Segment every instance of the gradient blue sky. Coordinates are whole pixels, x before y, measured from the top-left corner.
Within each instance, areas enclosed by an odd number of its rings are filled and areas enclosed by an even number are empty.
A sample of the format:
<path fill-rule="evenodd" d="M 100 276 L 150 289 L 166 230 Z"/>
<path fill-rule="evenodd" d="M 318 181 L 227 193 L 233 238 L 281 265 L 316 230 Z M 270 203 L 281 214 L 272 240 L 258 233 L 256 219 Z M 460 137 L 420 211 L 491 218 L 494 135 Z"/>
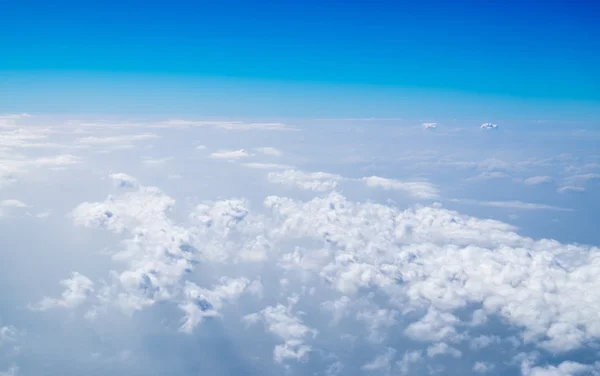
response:
<path fill-rule="evenodd" d="M 0 111 L 122 113 L 191 113 L 199 115 L 268 116 L 354 116 L 530 119 L 535 118 L 595 120 L 599 115 L 600 91 L 600 29 L 595 21 L 600 5 L 591 1 L 430 1 L 247 1 L 189 2 L 105 1 L 97 2 L 67 1 L 50 2 L 3 0 L 0 25 Z"/>

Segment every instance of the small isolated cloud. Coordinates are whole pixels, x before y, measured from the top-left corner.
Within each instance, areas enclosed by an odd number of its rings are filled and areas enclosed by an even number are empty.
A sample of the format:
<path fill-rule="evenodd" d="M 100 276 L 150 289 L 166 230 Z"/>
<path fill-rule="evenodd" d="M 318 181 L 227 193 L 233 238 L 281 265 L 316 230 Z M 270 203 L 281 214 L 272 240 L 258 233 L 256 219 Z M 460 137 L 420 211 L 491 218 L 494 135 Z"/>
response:
<path fill-rule="evenodd" d="M 487 362 L 483 362 L 479 361 L 474 364 L 473 368 L 472 368 L 474 372 L 479 373 L 487 373 L 492 371 L 495 367 L 493 364 Z"/>
<path fill-rule="evenodd" d="M 173 157 L 167 157 L 163 158 L 147 158 L 143 160 L 142 161 L 143 164 L 148 167 L 159 167 L 163 166 L 174 159 Z"/>
<path fill-rule="evenodd" d="M 549 176 L 532 176 L 534 177 L 527 178 L 524 182 L 524 184 L 529 185 L 534 185 L 550 183 L 554 180 Z"/>
<path fill-rule="evenodd" d="M 273 147 L 262 147 L 253 149 L 263 154 L 273 156 L 281 156 L 283 153 L 279 150 Z"/>
<path fill-rule="evenodd" d="M 423 181 L 403 181 L 375 176 L 362 178 L 368 187 L 374 188 L 378 188 L 386 190 L 399 190 L 407 192 L 410 195 L 416 198 L 427 199 L 435 199 L 439 197 L 439 191 L 433 184 Z"/>
<path fill-rule="evenodd" d="M 200 145 L 196 147 L 196 150 L 204 150 L 208 148 L 204 145 Z"/>
<path fill-rule="evenodd" d="M 66 288 L 60 298 L 51 298 L 47 297 L 43 299 L 37 304 L 31 307 L 32 309 L 42 311 L 54 308 L 61 307 L 69 309 L 74 308 L 78 306 L 85 301 L 94 290 L 94 283 L 88 278 L 74 271 L 71 276 L 72 277 L 59 282 Z"/>
<path fill-rule="evenodd" d="M 238 150 L 224 150 L 213 153 L 210 156 L 210 158 L 217 159 L 236 159 L 245 158 L 249 156 L 248 152 L 244 149 L 240 149 Z"/>
<path fill-rule="evenodd" d="M 250 162 L 252 163 L 248 163 L 242 164 L 245 166 L 249 168 L 258 169 L 292 169 L 295 167 L 288 165 L 282 164 L 268 163 L 264 163 Z"/>
<path fill-rule="evenodd" d="M 431 123 L 422 123 L 422 126 L 426 129 L 433 129 L 437 128 L 437 123 L 429 122 Z"/>
<path fill-rule="evenodd" d="M 490 122 L 481 124 L 480 129 L 484 129 L 489 130 L 497 129 L 498 127 L 498 125 L 497 124 L 489 123 Z"/>
<path fill-rule="evenodd" d="M 9 208 L 26 208 L 29 206 L 19 200 L 11 199 L 6 200 L 0 201 L 0 207 Z"/>
<path fill-rule="evenodd" d="M 558 188 L 557 192 L 562 193 L 566 193 L 575 192 L 577 193 L 586 191 L 584 187 L 576 186 L 564 186 L 559 188 Z"/>
<path fill-rule="evenodd" d="M 322 192 L 332 190 L 336 188 L 339 182 L 344 179 L 339 175 L 322 172 L 305 172 L 297 170 L 287 170 L 282 172 L 272 172 L 268 174 L 268 178 L 269 182 L 312 191 Z"/>

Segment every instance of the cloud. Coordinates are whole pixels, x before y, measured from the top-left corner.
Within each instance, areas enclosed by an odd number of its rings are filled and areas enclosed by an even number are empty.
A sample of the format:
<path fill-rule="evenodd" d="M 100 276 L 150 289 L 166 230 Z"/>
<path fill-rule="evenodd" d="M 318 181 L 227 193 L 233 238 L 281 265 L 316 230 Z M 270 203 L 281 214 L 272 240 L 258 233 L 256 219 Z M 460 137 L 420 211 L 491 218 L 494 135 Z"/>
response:
<path fill-rule="evenodd" d="M 129 144 L 133 142 L 151 140 L 159 138 L 159 136 L 154 134 L 135 134 L 131 135 L 125 135 L 102 137 L 92 136 L 79 138 L 75 141 L 80 144 L 96 146 L 103 145 L 116 145 Z"/>
<path fill-rule="evenodd" d="M 273 170 L 278 169 L 283 169 L 290 170 L 294 168 L 293 166 L 282 164 L 268 163 L 264 163 L 250 162 L 252 163 L 248 163 L 242 164 L 245 166 L 249 168 L 258 169 L 269 169 Z"/>
<path fill-rule="evenodd" d="M 558 207 L 550 205 L 542 204 L 530 203 L 518 201 L 483 201 L 464 199 L 451 199 L 450 201 L 464 204 L 484 206 L 502 208 L 508 209 L 529 210 L 539 210 L 562 211 L 573 211 L 573 209 Z"/>
<path fill-rule="evenodd" d="M 558 189 L 557 192 L 561 193 L 578 192 L 584 192 L 585 190 L 585 188 L 576 186 L 563 186 Z"/>
<path fill-rule="evenodd" d="M 281 156 L 283 153 L 279 150 L 273 147 L 262 147 L 260 148 L 255 148 L 255 150 L 266 155 L 275 156 Z"/>
<path fill-rule="evenodd" d="M 18 366 L 14 365 L 12 365 L 5 371 L 0 372 L 0 376 L 18 376 L 20 368 Z"/>
<path fill-rule="evenodd" d="M 159 122 L 152 125 L 153 127 L 160 128 L 177 128 L 200 127 L 212 127 L 224 130 L 233 131 L 249 131 L 253 130 L 264 131 L 278 131 L 297 130 L 283 123 L 275 122 L 266 122 L 262 123 L 258 122 L 254 123 L 249 123 L 241 121 L 219 121 L 193 120 L 173 119 L 167 121 Z"/>
<path fill-rule="evenodd" d="M 600 370 L 600 362 L 593 365 L 582 364 L 577 362 L 567 361 L 563 362 L 557 366 L 550 365 L 545 367 L 536 366 L 532 367 L 530 361 L 524 361 L 521 367 L 522 376 L 572 376 L 592 373 L 597 374 Z"/>
<path fill-rule="evenodd" d="M 458 358 L 462 356 L 462 352 L 455 348 L 443 342 L 439 342 L 432 345 L 427 348 L 427 356 L 431 358 L 442 355 L 449 355 L 453 357 Z"/>
<path fill-rule="evenodd" d="M 437 123 L 423 123 L 422 126 L 426 129 L 433 129 L 437 128 Z"/>
<path fill-rule="evenodd" d="M 370 371 L 389 370 L 391 367 L 391 363 L 396 353 L 396 350 L 392 348 L 387 348 L 384 354 L 378 355 L 375 359 L 361 367 L 363 370 Z"/>
<path fill-rule="evenodd" d="M 549 176 L 534 176 L 524 180 L 524 184 L 529 185 L 536 185 L 550 183 L 554 180 Z"/>
<path fill-rule="evenodd" d="M 404 353 L 402 360 L 398 361 L 396 365 L 401 375 L 408 375 L 413 366 L 423 361 L 422 355 L 420 351 L 408 351 Z"/>
<path fill-rule="evenodd" d="M 29 206 L 27 205 L 21 201 L 13 199 L 10 199 L 6 200 L 0 201 L 0 207 L 9 208 L 25 208 Z"/>
<path fill-rule="evenodd" d="M 495 367 L 493 364 L 485 362 L 478 361 L 474 363 L 473 370 L 473 371 L 477 373 L 487 373 L 493 371 Z"/>
<path fill-rule="evenodd" d="M 241 149 L 237 150 L 224 150 L 210 154 L 210 158 L 219 159 L 234 159 L 245 158 L 249 156 L 248 152 L 244 149 Z"/>
<path fill-rule="evenodd" d="M 61 307 L 69 309 L 77 307 L 85 301 L 88 297 L 88 296 L 94 292 L 94 283 L 88 278 L 74 271 L 71 276 L 71 277 L 60 282 L 66 289 L 62 294 L 60 298 L 49 298 L 47 297 L 43 299 L 38 303 L 30 307 L 35 310 L 44 311 L 52 308 Z"/>
<path fill-rule="evenodd" d="M 220 316 L 219 311 L 225 302 L 230 301 L 234 301 L 248 289 L 252 290 L 256 292 L 260 291 L 259 282 L 254 282 L 252 285 L 249 280 L 245 278 L 240 278 L 234 279 L 222 277 L 219 285 L 210 290 L 202 288 L 191 282 L 187 282 L 184 290 L 185 302 L 181 303 L 180 307 L 185 313 L 184 323 L 181 328 L 182 332 L 191 333 L 196 326 L 205 318 Z"/>
<path fill-rule="evenodd" d="M 156 167 L 161 167 L 163 166 L 174 159 L 173 157 L 157 158 L 151 158 L 149 157 L 142 160 L 142 163 L 146 166 L 151 168 Z"/>
<path fill-rule="evenodd" d="M 323 192 L 335 189 L 337 185 L 344 179 L 339 175 L 322 172 L 305 172 L 298 170 L 286 170 L 282 172 L 270 172 L 268 175 L 269 182 L 312 191 Z"/>
<path fill-rule="evenodd" d="M 499 128 L 497 124 L 489 123 L 483 123 L 482 125 L 481 123 L 480 129 L 491 130 Z"/>
<path fill-rule="evenodd" d="M 115 187 L 118 188 L 133 188 L 138 189 L 139 185 L 136 179 L 126 174 L 122 173 L 114 173 L 109 176 L 113 181 Z"/>
<path fill-rule="evenodd" d="M 305 360 L 311 350 L 311 346 L 307 345 L 305 341 L 318 335 L 318 331 L 303 324 L 301 319 L 293 315 L 292 309 L 297 300 L 296 296 L 289 299 L 289 304 L 287 307 L 281 304 L 274 306 L 269 306 L 259 312 L 245 316 L 244 320 L 251 324 L 259 321 L 263 321 L 268 331 L 281 339 L 284 343 L 276 346 L 273 353 L 274 360 L 279 363 L 289 359 L 296 360 Z"/>
<path fill-rule="evenodd" d="M 410 181 L 406 182 L 393 179 L 389 179 L 376 176 L 372 176 L 370 177 L 366 177 L 362 179 L 366 184 L 368 186 L 372 188 L 379 188 L 387 190 L 399 190 L 407 192 L 410 195 L 416 198 L 429 199 L 435 199 L 439 197 L 439 191 L 433 184 L 423 181 Z"/>

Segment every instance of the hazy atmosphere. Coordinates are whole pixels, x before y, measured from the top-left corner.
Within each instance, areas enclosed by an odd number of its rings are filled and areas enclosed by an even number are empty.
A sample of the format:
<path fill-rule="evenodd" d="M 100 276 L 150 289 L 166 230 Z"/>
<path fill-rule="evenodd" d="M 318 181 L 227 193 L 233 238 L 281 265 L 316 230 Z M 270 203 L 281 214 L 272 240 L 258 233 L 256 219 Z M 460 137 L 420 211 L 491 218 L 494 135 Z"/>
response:
<path fill-rule="evenodd" d="M 594 19 L 600 8 L 587 2 L 359 2 L 163 2 L 7 2 L 0 13 L 0 357 L 0 376 L 75 375 L 322 375 L 466 375 L 579 376 L 600 375 L 600 146 L 600 31 Z"/>

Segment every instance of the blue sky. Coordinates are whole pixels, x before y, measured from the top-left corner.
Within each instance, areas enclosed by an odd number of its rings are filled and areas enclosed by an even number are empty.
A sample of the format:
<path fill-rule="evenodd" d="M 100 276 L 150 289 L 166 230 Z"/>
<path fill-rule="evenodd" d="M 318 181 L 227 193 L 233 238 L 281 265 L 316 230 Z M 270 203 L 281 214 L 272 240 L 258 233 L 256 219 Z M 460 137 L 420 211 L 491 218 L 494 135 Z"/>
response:
<path fill-rule="evenodd" d="M 338 1 L 268 2 L 232 1 L 210 2 L 169 2 L 105 1 L 94 3 L 74 1 L 43 2 L 5 1 L 0 16 L 0 68 L 2 111 L 79 112 L 145 112 L 159 105 L 164 113 L 184 111 L 201 115 L 241 115 L 344 116 L 387 117 L 393 116 L 461 118 L 480 117 L 463 102 L 482 105 L 491 117 L 499 107 L 505 118 L 537 118 L 545 114 L 551 118 L 589 119 L 597 116 L 600 93 L 600 50 L 597 45 L 600 34 L 593 17 L 600 9 L 594 2 L 474 1 L 376 2 Z"/>

